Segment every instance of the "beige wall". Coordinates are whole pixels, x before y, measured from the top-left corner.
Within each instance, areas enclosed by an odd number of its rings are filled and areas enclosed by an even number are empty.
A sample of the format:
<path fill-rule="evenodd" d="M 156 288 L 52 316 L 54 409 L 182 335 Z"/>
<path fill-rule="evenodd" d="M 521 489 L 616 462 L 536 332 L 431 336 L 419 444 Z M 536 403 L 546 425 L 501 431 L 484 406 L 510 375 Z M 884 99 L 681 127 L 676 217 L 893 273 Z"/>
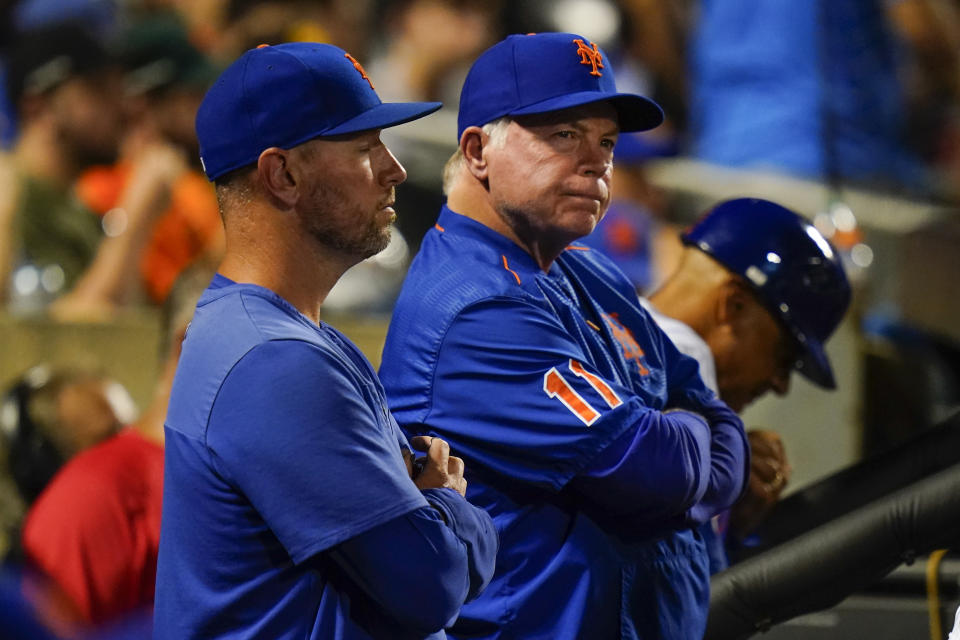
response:
<path fill-rule="evenodd" d="M 131 313 L 109 323 L 60 323 L 44 318 L 18 318 L 0 315 L 0 387 L 5 388 L 12 380 L 29 367 L 43 363 L 100 368 L 125 385 L 140 407 L 149 399 L 159 362 L 160 321 L 158 312 Z"/>
<path fill-rule="evenodd" d="M 160 364 L 161 320 L 159 312 L 146 310 L 126 314 L 108 323 L 63 323 L 40 317 L 24 318 L 0 314 L 0 390 L 5 390 L 25 369 L 41 363 L 99 368 L 123 384 L 131 394 L 139 409 L 144 409 L 150 400 Z M 323 318 L 343 332 L 361 348 L 375 367 L 379 366 L 387 323 L 387 318 L 361 318 L 345 315 L 337 315 Z M 23 508 L 6 474 L 6 453 L 0 438 L 0 558 L 6 551 L 10 541 L 6 539 L 7 529 L 22 517 Z"/>
<path fill-rule="evenodd" d="M 0 314 L 0 388 L 4 388 L 27 368 L 42 363 L 99 367 L 123 383 L 141 408 L 148 402 L 159 367 L 161 331 L 159 312 L 143 311 L 125 315 L 109 323 L 61 323 L 44 318 L 16 318 Z M 375 367 L 379 366 L 387 322 L 387 318 L 362 318 L 346 315 L 325 316 L 324 320 L 343 332 L 361 348 Z"/>

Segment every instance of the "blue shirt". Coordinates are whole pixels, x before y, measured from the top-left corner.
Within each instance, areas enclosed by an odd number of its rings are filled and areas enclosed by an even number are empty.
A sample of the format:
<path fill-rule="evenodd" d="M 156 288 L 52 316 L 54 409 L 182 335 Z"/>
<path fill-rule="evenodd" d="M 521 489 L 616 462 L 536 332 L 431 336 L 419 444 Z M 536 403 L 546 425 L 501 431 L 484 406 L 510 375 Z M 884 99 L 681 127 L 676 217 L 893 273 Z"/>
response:
<path fill-rule="evenodd" d="M 910 186 L 922 186 L 921 163 L 907 147 L 905 136 L 907 115 L 897 70 L 900 48 L 887 21 L 887 0 L 810 0 L 802 2 L 755 0 L 702 0 L 691 47 L 691 124 L 695 155 L 708 162 L 737 167 L 750 167 L 779 170 L 814 179 L 836 176 L 860 181 L 885 183 L 893 179 Z"/>
<path fill-rule="evenodd" d="M 680 354 L 639 305 L 631 283 L 603 255 L 574 244 L 544 273 L 523 249 L 484 225 L 444 208 L 435 228 L 426 235 L 397 302 L 385 346 L 381 374 L 394 415 L 408 433 L 430 433 L 448 439 L 454 454 L 464 457 L 469 475 L 468 498 L 491 513 L 502 540 L 496 573 L 486 592 L 465 607 L 450 634 L 457 637 L 512 638 L 695 638 L 704 633 L 709 577 L 701 540 L 688 528 L 732 503 L 743 490 L 747 466 L 747 445 L 739 419 L 701 384 L 695 361 Z M 700 412 L 706 420 L 686 411 L 662 412 L 671 407 Z"/>
<path fill-rule="evenodd" d="M 259 286 L 235 283 L 218 275 L 200 300 L 183 346 L 166 420 L 165 483 L 155 611 L 156 638 L 366 638 L 383 636 L 386 628 L 393 637 L 445 638 L 441 627 L 451 621 L 465 598 L 476 594 L 492 573 L 497 540 L 489 518 L 450 489 L 418 490 L 410 478 L 400 449 L 408 444 L 388 410 L 382 388 L 367 360 L 343 335 L 327 325 L 317 326 L 277 295 Z"/>

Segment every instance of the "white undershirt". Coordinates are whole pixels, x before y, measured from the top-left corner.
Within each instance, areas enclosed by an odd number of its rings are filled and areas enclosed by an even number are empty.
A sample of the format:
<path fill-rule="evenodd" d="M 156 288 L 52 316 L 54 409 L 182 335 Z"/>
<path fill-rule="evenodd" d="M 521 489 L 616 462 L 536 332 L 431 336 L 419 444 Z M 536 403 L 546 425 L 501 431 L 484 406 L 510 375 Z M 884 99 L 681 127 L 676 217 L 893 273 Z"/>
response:
<path fill-rule="evenodd" d="M 693 329 L 681 321 L 665 315 L 656 310 L 648 300 L 640 296 L 639 300 L 641 304 L 651 315 L 657 324 L 671 340 L 680 352 L 693 358 L 699 363 L 701 377 L 705 385 L 713 391 L 718 394 L 715 365 L 715 361 L 708 345 Z"/>

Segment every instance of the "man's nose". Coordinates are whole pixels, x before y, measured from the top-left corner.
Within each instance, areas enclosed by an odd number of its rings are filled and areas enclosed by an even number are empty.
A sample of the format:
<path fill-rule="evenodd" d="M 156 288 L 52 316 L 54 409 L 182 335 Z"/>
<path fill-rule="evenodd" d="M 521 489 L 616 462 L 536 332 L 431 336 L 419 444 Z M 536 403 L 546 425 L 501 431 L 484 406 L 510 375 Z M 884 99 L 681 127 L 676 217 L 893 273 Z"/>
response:
<path fill-rule="evenodd" d="M 405 181 L 407 177 L 407 173 L 403 166 L 386 146 L 383 147 L 385 154 L 384 165 L 380 173 L 381 183 L 385 186 L 395 186 L 400 184 Z"/>
<path fill-rule="evenodd" d="M 596 176 L 601 176 L 607 173 L 612 173 L 612 154 L 610 150 L 600 144 L 584 144 L 581 150 L 581 171 L 583 175 Z"/>

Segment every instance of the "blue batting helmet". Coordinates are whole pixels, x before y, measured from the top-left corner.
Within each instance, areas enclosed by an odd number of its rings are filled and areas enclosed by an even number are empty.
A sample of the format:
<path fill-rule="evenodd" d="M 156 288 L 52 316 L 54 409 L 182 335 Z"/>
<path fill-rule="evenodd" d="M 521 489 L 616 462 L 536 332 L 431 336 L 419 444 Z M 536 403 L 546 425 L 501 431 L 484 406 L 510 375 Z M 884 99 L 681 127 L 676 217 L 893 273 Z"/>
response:
<path fill-rule="evenodd" d="M 695 246 L 747 281 L 775 318 L 779 318 L 795 338 L 802 354 L 796 365 L 797 370 L 816 384 L 830 389 L 835 388 L 834 376 L 824 349 L 824 343 L 837 327 L 850 303 L 851 291 L 838 253 L 814 226 L 796 213 L 770 201 L 752 198 L 743 198 L 721 202 L 681 236 L 686 244 Z"/>

